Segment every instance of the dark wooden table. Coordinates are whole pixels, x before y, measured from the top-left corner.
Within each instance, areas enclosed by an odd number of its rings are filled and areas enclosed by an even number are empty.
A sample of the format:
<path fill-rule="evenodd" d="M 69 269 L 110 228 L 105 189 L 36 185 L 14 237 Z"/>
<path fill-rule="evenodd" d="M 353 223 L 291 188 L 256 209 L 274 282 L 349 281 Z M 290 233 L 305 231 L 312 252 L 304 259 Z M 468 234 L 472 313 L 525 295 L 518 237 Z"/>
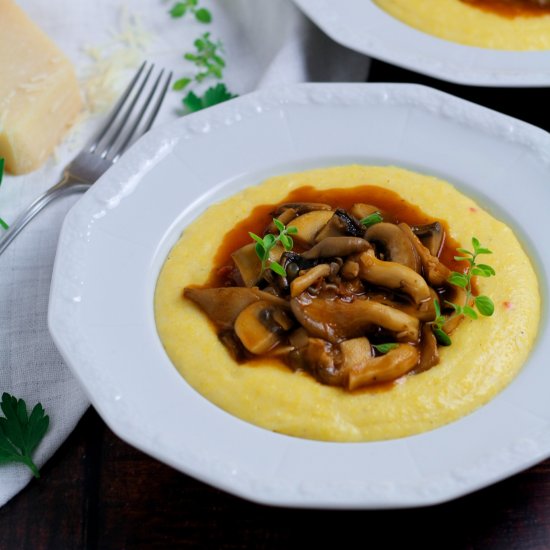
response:
<path fill-rule="evenodd" d="M 382 543 L 389 548 L 411 547 L 447 549 L 550 549 L 550 460 L 486 489 L 443 505 L 418 509 L 390 511 L 326 511 L 283 509 L 253 504 L 215 489 L 175 471 L 128 446 L 113 434 L 93 410 L 89 410 L 71 436 L 42 470 L 42 479 L 33 482 L 0 511 L 0 549 L 68 549 L 175 548 L 179 547 L 276 549 L 301 546 L 305 548 L 345 548 L 354 543 L 366 548 L 379 547 Z M 546 109 L 549 89 L 486 89 L 448 84 L 374 61 L 369 77 L 370 81 L 415 82 L 432 86 L 517 117 L 550 130 Z"/>

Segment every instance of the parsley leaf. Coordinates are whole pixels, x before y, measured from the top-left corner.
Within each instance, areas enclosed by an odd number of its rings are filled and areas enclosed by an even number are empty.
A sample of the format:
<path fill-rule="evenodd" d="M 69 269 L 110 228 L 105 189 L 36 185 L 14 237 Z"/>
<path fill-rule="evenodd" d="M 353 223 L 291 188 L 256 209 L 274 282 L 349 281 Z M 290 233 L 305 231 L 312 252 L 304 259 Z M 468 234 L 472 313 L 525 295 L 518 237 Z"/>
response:
<path fill-rule="evenodd" d="M 231 94 L 223 83 L 220 83 L 215 86 L 208 88 L 202 97 L 198 96 L 192 91 L 188 93 L 186 97 L 182 101 L 186 108 L 191 112 L 195 112 L 203 109 L 223 102 L 236 97 L 235 95 Z"/>
<path fill-rule="evenodd" d="M 18 399 L 7 393 L 3 393 L 0 407 L 5 417 L 0 417 L 0 465 L 15 462 L 24 463 L 32 472 L 35 477 L 40 477 L 38 469 L 32 460 L 32 454 L 44 436 L 49 426 L 49 419 L 40 403 L 35 406 L 29 417 L 26 404 L 23 399 Z"/>

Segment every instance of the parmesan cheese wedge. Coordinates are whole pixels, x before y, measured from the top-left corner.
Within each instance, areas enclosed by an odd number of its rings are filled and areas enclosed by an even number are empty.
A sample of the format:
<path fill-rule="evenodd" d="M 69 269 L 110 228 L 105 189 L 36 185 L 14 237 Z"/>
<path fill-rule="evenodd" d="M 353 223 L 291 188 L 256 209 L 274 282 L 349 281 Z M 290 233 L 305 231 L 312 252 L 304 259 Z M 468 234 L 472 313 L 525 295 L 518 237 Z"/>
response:
<path fill-rule="evenodd" d="M 56 45 L 10 0 L 0 0 L 0 157 L 5 158 L 6 169 L 15 174 L 25 173 L 36 169 L 47 159 L 75 119 L 82 106 L 82 101 L 73 67 Z"/>

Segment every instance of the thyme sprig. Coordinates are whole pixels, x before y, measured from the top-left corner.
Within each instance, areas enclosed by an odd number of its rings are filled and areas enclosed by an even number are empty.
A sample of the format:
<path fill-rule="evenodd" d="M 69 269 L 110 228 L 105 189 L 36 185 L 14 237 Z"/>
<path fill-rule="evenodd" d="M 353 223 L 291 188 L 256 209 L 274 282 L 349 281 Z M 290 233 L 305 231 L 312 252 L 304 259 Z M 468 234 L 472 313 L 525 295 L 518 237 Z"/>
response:
<path fill-rule="evenodd" d="M 222 80 L 226 62 L 223 56 L 224 52 L 223 43 L 219 40 L 213 39 L 210 32 L 205 32 L 194 41 L 194 51 L 184 53 L 183 58 L 195 65 L 195 73 L 180 78 L 173 83 L 173 90 L 182 91 L 194 84 L 199 85 L 208 79 Z M 219 82 L 211 86 L 201 93 L 197 93 L 196 89 L 191 89 L 182 100 L 184 106 L 187 112 L 194 112 L 224 102 L 237 96 L 230 92 L 225 83 Z M 212 13 L 207 9 L 199 6 L 199 0 L 184 0 L 176 2 L 170 11 L 172 18 L 181 18 L 190 13 L 200 22 L 207 24 L 212 21 Z"/>
<path fill-rule="evenodd" d="M 298 233 L 298 228 L 291 226 L 287 227 L 279 220 L 273 217 L 273 222 L 280 234 L 276 236 L 270 233 L 266 234 L 263 238 L 250 231 L 249 236 L 256 242 L 255 249 L 257 255 L 261 262 L 261 273 L 263 273 L 267 267 L 280 276 L 286 276 L 286 271 L 282 265 L 275 261 L 270 261 L 269 256 L 272 249 L 280 242 L 287 252 L 293 249 L 293 238 L 289 235 Z"/>
<path fill-rule="evenodd" d="M 453 257 L 457 261 L 467 261 L 469 265 L 465 273 L 452 271 L 448 279 L 448 282 L 464 290 L 466 294 L 465 301 L 465 305 L 460 305 L 446 300 L 445 304 L 453 308 L 453 314 L 447 319 L 442 315 L 439 300 L 434 300 L 434 305 L 436 312 L 436 318 L 432 324 L 432 329 L 439 343 L 446 346 L 450 345 L 452 342 L 450 338 L 443 330 L 443 326 L 446 321 L 458 315 L 465 315 L 472 319 L 478 319 L 478 313 L 484 316 L 492 316 L 494 312 L 494 303 L 488 296 L 482 295 L 473 297 L 472 284 L 472 280 L 474 276 L 486 277 L 487 278 L 496 275 L 495 270 L 489 265 L 476 262 L 478 256 L 483 255 L 492 254 L 492 251 L 487 248 L 482 246 L 477 238 L 473 236 L 472 241 L 473 252 L 463 248 L 457 248 L 457 252 L 463 255 Z"/>
<path fill-rule="evenodd" d="M 209 10 L 198 5 L 198 0 L 182 0 L 173 5 L 169 12 L 173 18 L 179 18 L 183 17 L 188 13 L 193 15 L 198 22 L 205 23 L 210 23 L 212 20 L 212 15 Z"/>

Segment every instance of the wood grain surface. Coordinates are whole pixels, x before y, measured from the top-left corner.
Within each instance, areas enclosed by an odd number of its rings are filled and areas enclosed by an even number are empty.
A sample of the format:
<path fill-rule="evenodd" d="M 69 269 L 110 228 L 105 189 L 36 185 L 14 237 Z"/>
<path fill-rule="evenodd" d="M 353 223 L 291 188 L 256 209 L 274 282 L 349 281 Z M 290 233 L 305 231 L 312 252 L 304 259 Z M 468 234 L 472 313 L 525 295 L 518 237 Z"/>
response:
<path fill-rule="evenodd" d="M 407 548 L 413 545 L 423 548 L 454 549 L 518 549 L 541 550 L 550 548 L 550 460 L 486 489 L 442 505 L 416 509 L 385 511 L 330 511 L 285 509 L 257 505 L 229 495 L 175 471 L 125 444 L 112 433 L 91 408 L 70 437 L 43 469 L 41 480 L 35 480 L 0 511 L 0 549 L 77 549 L 178 548 L 262 549 L 334 547 L 340 549 L 359 544 L 365 547 Z M 487 89 L 448 84 L 374 61 L 369 80 L 391 82 L 416 82 L 432 86 L 550 129 L 550 120 L 547 115 L 549 89 Z"/>

